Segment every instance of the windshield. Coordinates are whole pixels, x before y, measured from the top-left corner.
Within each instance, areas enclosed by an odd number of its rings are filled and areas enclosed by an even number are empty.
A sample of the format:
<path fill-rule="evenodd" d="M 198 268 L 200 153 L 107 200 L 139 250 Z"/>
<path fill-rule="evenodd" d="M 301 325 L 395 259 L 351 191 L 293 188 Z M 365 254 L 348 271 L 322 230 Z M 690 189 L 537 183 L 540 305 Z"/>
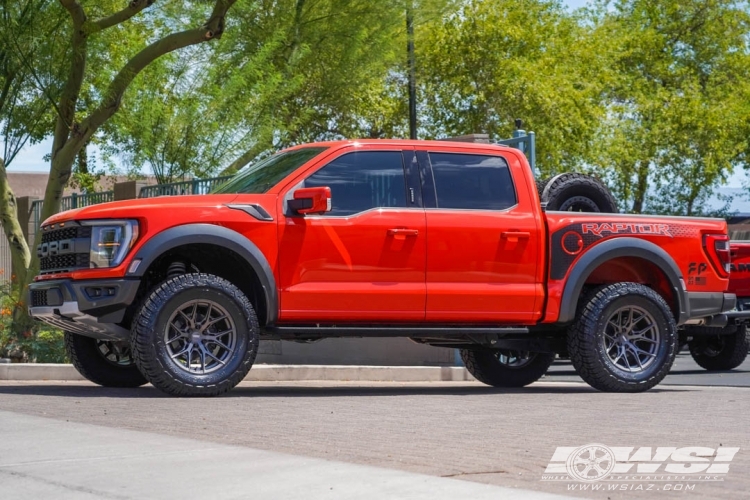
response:
<path fill-rule="evenodd" d="M 214 189 L 211 194 L 260 194 L 265 193 L 288 175 L 308 161 L 326 149 L 321 147 L 309 147 L 278 153 L 245 168 L 230 180 Z"/>

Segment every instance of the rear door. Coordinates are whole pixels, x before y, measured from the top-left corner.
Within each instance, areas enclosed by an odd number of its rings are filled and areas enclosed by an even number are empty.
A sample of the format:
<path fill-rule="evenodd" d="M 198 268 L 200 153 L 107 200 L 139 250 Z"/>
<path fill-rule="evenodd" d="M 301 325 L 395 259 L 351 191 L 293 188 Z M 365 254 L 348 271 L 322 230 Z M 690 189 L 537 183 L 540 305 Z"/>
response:
<path fill-rule="evenodd" d="M 488 322 L 521 323 L 534 321 L 540 315 L 534 311 L 540 306 L 543 290 L 537 276 L 537 268 L 540 256 L 540 237 L 541 225 L 529 204 L 528 193 L 520 197 L 507 159 L 498 153 L 481 153 L 471 150 L 441 148 L 441 151 L 417 151 L 422 174 L 424 203 L 426 208 L 427 242 L 426 286 L 427 290 L 426 320 L 438 322 Z M 517 172 L 522 172 L 516 160 Z"/>

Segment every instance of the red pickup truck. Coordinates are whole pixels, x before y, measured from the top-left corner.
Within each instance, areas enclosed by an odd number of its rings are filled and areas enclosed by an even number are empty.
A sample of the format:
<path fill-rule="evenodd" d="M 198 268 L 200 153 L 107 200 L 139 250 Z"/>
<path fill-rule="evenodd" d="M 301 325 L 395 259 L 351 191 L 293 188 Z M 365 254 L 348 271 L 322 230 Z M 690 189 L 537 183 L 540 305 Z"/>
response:
<path fill-rule="evenodd" d="M 103 204 L 60 213 L 43 222 L 39 247 L 40 273 L 30 288 L 30 312 L 34 317 L 65 330 L 69 358 L 86 378 L 105 386 L 138 386 L 148 382 L 167 393 L 177 395 L 216 395 L 229 390 L 244 378 L 253 363 L 260 338 L 305 342 L 342 336 L 408 337 L 419 343 L 460 349 L 466 367 L 478 380 L 496 387 L 517 387 L 533 383 L 545 373 L 557 353 L 568 355 L 583 380 L 602 391 L 634 392 L 647 390 L 660 382 L 672 366 L 678 343 L 677 325 L 727 321 L 723 313 L 735 307 L 735 294 L 726 293 L 730 260 L 726 221 L 713 219 L 544 211 L 530 166 L 521 151 L 502 146 L 434 141 L 364 140 L 307 144 L 285 150 L 249 167 L 209 195 L 141 199 Z"/>
<path fill-rule="evenodd" d="M 739 367 L 746 359 L 750 345 L 750 331 L 747 326 L 750 321 L 750 241 L 730 241 L 731 257 L 729 291 L 737 296 L 737 309 L 727 313 L 728 321 L 726 325 L 716 328 L 686 325 L 681 343 L 687 343 L 693 358 L 699 365 L 709 371 L 730 370 Z"/>

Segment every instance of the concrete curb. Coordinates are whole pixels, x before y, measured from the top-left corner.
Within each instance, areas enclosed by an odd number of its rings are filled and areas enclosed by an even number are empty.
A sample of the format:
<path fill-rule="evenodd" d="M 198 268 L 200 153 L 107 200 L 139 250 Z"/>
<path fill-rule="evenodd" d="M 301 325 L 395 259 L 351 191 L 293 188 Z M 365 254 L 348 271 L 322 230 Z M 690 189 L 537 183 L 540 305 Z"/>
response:
<path fill-rule="evenodd" d="M 258 364 L 253 367 L 245 380 L 250 381 L 352 381 L 375 382 L 424 382 L 467 381 L 474 380 L 464 367 L 430 366 L 360 366 L 338 365 L 276 365 Z M 70 364 L 0 364 L 0 380 L 11 381 L 49 380 L 70 381 L 85 380 Z"/>

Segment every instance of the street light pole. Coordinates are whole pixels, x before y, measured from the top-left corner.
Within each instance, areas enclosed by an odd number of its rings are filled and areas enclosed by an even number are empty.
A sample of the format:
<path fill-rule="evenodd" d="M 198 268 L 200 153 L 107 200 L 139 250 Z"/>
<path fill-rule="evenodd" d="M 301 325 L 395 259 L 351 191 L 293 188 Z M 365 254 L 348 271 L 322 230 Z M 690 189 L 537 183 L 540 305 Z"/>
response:
<path fill-rule="evenodd" d="M 416 101 L 415 63 L 414 44 L 413 8 L 413 1 L 409 1 L 406 13 L 407 41 L 408 84 L 409 112 L 409 133 L 411 139 L 417 139 Z"/>

